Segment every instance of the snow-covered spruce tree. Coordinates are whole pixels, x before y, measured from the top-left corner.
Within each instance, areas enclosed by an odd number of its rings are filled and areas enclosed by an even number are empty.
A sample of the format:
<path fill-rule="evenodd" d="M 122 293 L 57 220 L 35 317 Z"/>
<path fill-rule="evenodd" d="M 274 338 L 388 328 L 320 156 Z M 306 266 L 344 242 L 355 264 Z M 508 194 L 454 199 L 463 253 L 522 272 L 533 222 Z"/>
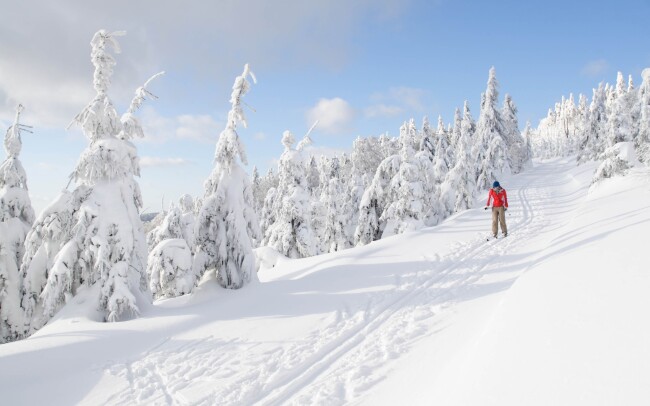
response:
<path fill-rule="evenodd" d="M 389 137 L 386 133 L 379 136 L 379 145 L 382 157 L 382 161 L 387 158 L 399 154 L 401 147 L 399 139 L 394 137 Z"/>
<path fill-rule="evenodd" d="M 643 81 L 638 91 L 637 100 L 639 115 L 638 131 L 635 140 L 635 147 L 636 147 L 639 160 L 647 165 L 650 165 L 650 67 L 643 70 L 642 75 Z"/>
<path fill-rule="evenodd" d="M 454 165 L 454 152 L 451 146 L 450 137 L 451 135 L 449 129 L 446 129 L 443 121 L 441 116 L 439 114 L 438 121 L 438 126 L 436 132 L 436 136 L 435 140 L 436 146 L 436 156 L 443 158 L 447 167 L 448 168 Z"/>
<path fill-rule="evenodd" d="M 308 191 L 312 197 L 320 195 L 320 174 L 318 166 L 318 161 L 314 155 L 310 155 L 307 165 L 307 187 Z"/>
<path fill-rule="evenodd" d="M 433 182 L 438 185 L 442 183 L 454 161 L 453 154 L 454 152 L 451 148 L 448 142 L 448 138 L 443 126 L 441 126 L 441 117 L 440 119 L 436 140 L 435 153 L 433 161 L 433 169 L 434 173 Z"/>
<path fill-rule="evenodd" d="M 411 148 L 416 151 L 417 151 L 421 143 L 422 135 L 418 132 L 415 121 L 412 117 L 406 125 L 407 136 L 411 143 Z"/>
<path fill-rule="evenodd" d="M 593 89 L 593 94 L 589 109 L 588 118 L 588 124 L 584 134 L 579 144 L 577 160 L 579 164 L 587 161 L 594 160 L 603 153 L 605 144 L 605 134 L 607 127 L 607 120 L 605 100 L 605 91 L 602 83 L 595 89 Z"/>
<path fill-rule="evenodd" d="M 449 133 L 450 135 L 450 146 L 454 154 L 454 160 L 456 157 L 456 150 L 458 141 L 460 138 L 461 134 L 462 116 L 459 108 L 456 108 L 454 114 L 454 121 L 452 129 Z M 455 165 L 455 160 L 454 163 Z"/>
<path fill-rule="evenodd" d="M 108 49 L 120 52 L 116 37 L 124 33 L 109 33 L 101 29 L 93 36 L 91 57 L 95 70 L 93 82 L 97 95 L 74 120 L 90 140 L 90 144 L 83 152 L 71 178 L 78 186 L 71 192 L 65 191 L 40 215 L 27 236 L 25 257 L 21 271 L 24 277 L 22 305 L 31 321 L 31 329 L 38 328 L 56 313 L 69 299 L 85 288 L 106 321 L 116 321 L 139 313 L 139 304 L 151 301 L 146 281 L 146 247 L 144 231 L 139 215 L 142 202 L 139 187 L 133 176 L 139 176 L 138 152 L 129 139 L 142 134 L 142 129 L 134 115 L 148 93 L 146 86 L 156 75 L 139 88 L 127 112 L 120 119 L 107 93 L 115 62 Z"/>
<path fill-rule="evenodd" d="M 188 214 L 187 210 L 187 206 L 182 204 L 185 196 L 189 197 L 191 202 L 191 196 L 187 195 L 183 195 L 180 200 L 180 207 L 183 207 L 183 210 L 173 204 L 170 207 L 163 218 L 162 222 L 147 235 L 147 243 L 150 251 L 163 240 L 179 238 L 186 239 L 188 246 L 192 247 L 194 242 L 194 219 L 193 206 Z"/>
<path fill-rule="evenodd" d="M 359 209 L 366 185 L 370 183 L 368 175 L 361 175 L 359 170 L 354 167 L 349 181 L 346 185 L 347 193 L 346 192 L 347 197 L 342 210 L 344 218 L 344 229 L 348 248 L 355 246 L 355 231 L 358 224 L 359 216 Z"/>
<path fill-rule="evenodd" d="M 385 222 L 381 218 L 386 206 L 393 200 L 392 189 L 389 187 L 392 179 L 399 170 L 400 166 L 400 159 L 399 155 L 393 155 L 384 159 L 378 167 L 370 184 L 366 189 L 362 197 L 359 208 L 359 218 L 355 232 L 355 242 L 357 246 L 366 245 L 381 238 L 383 232 L 385 227 Z"/>
<path fill-rule="evenodd" d="M 634 84 L 632 75 L 630 74 L 628 77 L 628 85 L 626 95 L 626 100 L 629 111 L 630 119 L 631 121 L 632 133 L 631 139 L 635 141 L 638 135 L 640 119 L 640 115 L 641 113 L 639 107 L 638 98 L 640 92 L 636 90 Z"/>
<path fill-rule="evenodd" d="M 279 181 L 273 202 L 273 223 L 268 226 L 265 237 L 266 244 L 286 256 L 292 258 L 300 258 L 312 256 L 318 254 L 319 244 L 312 228 L 311 219 L 312 213 L 309 194 L 307 188 L 306 171 L 303 153 L 293 148 L 295 140 L 291 132 L 285 130 L 282 140 L 285 150 L 280 158 L 278 171 Z"/>
<path fill-rule="evenodd" d="M 429 158 L 429 153 L 426 151 L 418 151 L 415 155 L 415 162 L 419 176 L 422 180 L 423 192 L 423 204 L 425 209 L 424 222 L 424 226 L 432 226 L 437 224 L 446 217 L 447 213 L 446 207 L 441 204 L 441 180 L 435 171 L 434 164 Z"/>
<path fill-rule="evenodd" d="M 252 191 L 254 202 L 254 208 L 258 214 L 260 213 L 265 195 L 262 186 L 262 179 L 259 174 L 257 166 L 253 166 L 251 177 L 251 181 Z"/>
<path fill-rule="evenodd" d="M 255 77 L 246 64 L 241 75 L 235 78 L 230 99 L 231 108 L 228 114 L 227 122 L 217 141 L 213 171 L 204 183 L 204 200 L 196 222 L 196 243 L 193 267 L 196 277 L 200 277 L 208 270 L 215 270 L 218 283 L 223 287 L 229 289 L 238 289 L 256 279 L 256 260 L 252 249 L 261 238 L 257 216 L 253 207 L 254 203 L 250 179 L 238 162 L 247 163 L 247 158 L 244 147 L 237 132 L 237 127 L 240 122 L 245 128 L 247 124 L 244 113 L 242 98 L 250 89 L 249 75 L 255 83 Z"/>
<path fill-rule="evenodd" d="M 427 152 L 429 159 L 433 162 L 435 156 L 436 146 L 435 148 L 436 142 L 434 133 L 431 127 L 427 116 L 423 117 L 422 131 L 422 135 L 421 142 L 419 150 Z"/>
<path fill-rule="evenodd" d="M 427 209 L 425 202 L 425 188 L 426 176 L 420 169 L 415 159 L 415 153 L 409 138 L 403 138 L 400 154 L 400 163 L 397 173 L 390 182 L 390 194 L 394 197 L 383 212 L 380 221 L 387 223 L 382 234 L 382 238 L 407 231 L 416 230 L 424 226 L 425 217 Z"/>
<path fill-rule="evenodd" d="M 504 135 L 508 148 L 508 156 L 511 169 L 514 174 L 519 173 L 523 169 L 524 159 L 523 142 L 519 128 L 517 113 L 517 109 L 510 95 L 506 93 L 504 100 L 504 104 L 501 113 L 504 125 Z"/>
<path fill-rule="evenodd" d="M 263 237 L 261 244 L 262 247 L 268 245 L 269 228 L 274 224 L 276 219 L 275 216 L 274 207 L 277 191 L 276 187 L 271 187 L 267 192 L 262 209 L 260 216 L 260 229 L 262 233 Z"/>
<path fill-rule="evenodd" d="M 28 127 L 20 124 L 20 115 L 24 106 L 19 105 L 16 112 L 14 123 L 7 130 L 4 141 L 4 148 L 7 155 L 5 160 L 0 166 L 0 343 L 16 340 L 22 336 L 24 323 L 23 312 L 20 306 L 20 293 L 21 286 L 20 269 L 24 252 L 24 242 L 27 234 L 34 220 L 34 214 L 28 193 L 26 173 L 18 157 L 22 148 L 21 131 L 29 131 Z"/>
<path fill-rule="evenodd" d="M 329 160 L 329 179 L 321 195 L 321 200 L 325 213 L 325 219 L 324 230 L 322 240 L 325 252 L 334 252 L 349 248 L 345 228 L 345 222 L 346 220 L 344 210 L 345 201 L 343 198 L 345 190 L 340 178 L 340 170 L 339 159 L 335 157 Z"/>
<path fill-rule="evenodd" d="M 532 144 L 533 132 L 530 122 L 526 122 L 526 124 L 523 134 L 522 132 L 523 144 L 523 155 L 522 153 L 523 161 L 523 167 L 531 165 L 533 156 L 532 148 Z"/>
<path fill-rule="evenodd" d="M 155 298 L 174 297 L 189 293 L 195 285 L 196 276 L 192 271 L 192 252 L 186 239 L 187 229 L 190 224 L 186 224 L 181 209 L 172 205 L 160 226 L 152 232 L 151 242 L 153 246 L 148 257 L 147 273 L 149 277 L 149 286 Z M 186 210 L 187 203 L 183 195 L 181 202 Z M 193 231 L 188 237 L 193 238 Z"/>
<path fill-rule="evenodd" d="M 627 87 L 621 72 L 617 73 L 617 82 L 615 90 L 615 96 L 611 108 L 611 113 L 608 119 L 607 146 L 610 147 L 620 142 L 627 142 L 633 140 L 633 126 L 631 114 L 631 108 L 627 94 Z"/>
<path fill-rule="evenodd" d="M 481 191 L 491 187 L 493 181 L 497 180 L 502 174 L 510 171 L 507 154 L 507 145 L 503 137 L 504 129 L 503 121 L 500 113 L 497 108 L 498 96 L 498 86 L 495 69 L 492 67 L 489 72 L 489 76 L 486 90 L 476 130 L 476 144 L 473 152 L 473 156 L 481 158 L 479 162 L 477 181 L 477 186 Z"/>
<path fill-rule="evenodd" d="M 579 94 L 579 100 L 578 105 L 576 109 L 575 122 L 575 134 L 572 141 L 574 153 L 579 153 L 579 149 L 581 140 L 585 137 L 585 133 L 587 133 L 589 125 L 589 110 L 587 97 L 583 94 Z"/>
<path fill-rule="evenodd" d="M 441 202 L 448 212 L 457 212 L 471 208 L 474 202 L 476 186 L 474 177 L 476 172 L 471 155 L 472 136 L 474 131 L 474 124 L 465 101 L 465 116 L 462 120 L 459 126 L 461 130 L 456 143 L 456 164 L 448 173 L 441 187 Z"/>
<path fill-rule="evenodd" d="M 461 124 L 461 132 L 462 136 L 466 136 L 468 138 L 469 152 L 472 159 L 470 163 L 474 170 L 475 174 L 477 173 L 477 164 L 476 157 L 472 154 L 474 150 L 474 146 L 476 142 L 476 124 L 474 119 L 471 113 L 468 102 L 465 99 L 463 109 L 463 114 Z"/>

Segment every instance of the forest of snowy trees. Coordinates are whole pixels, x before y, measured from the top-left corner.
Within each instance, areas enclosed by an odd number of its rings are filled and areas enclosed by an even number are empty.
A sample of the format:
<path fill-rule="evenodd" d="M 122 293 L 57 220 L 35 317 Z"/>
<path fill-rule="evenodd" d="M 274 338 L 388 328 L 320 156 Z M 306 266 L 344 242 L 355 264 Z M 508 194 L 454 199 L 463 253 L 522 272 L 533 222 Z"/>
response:
<path fill-rule="evenodd" d="M 650 68 L 642 71 L 642 84 L 636 89 L 631 74 L 626 81 L 622 73 L 618 72 L 615 85 L 601 83 L 594 89 L 590 102 L 585 95 L 579 94 L 577 105 L 572 93 L 568 98 L 563 97 L 540 123 L 536 131 L 531 130 L 529 126 L 524 130 L 524 135 L 532 135 L 532 145 L 535 155 L 543 158 L 576 155 L 578 163 L 595 160 L 601 163 L 594 175 L 593 182 L 616 175 L 624 174 L 626 170 L 640 162 L 649 165 L 650 161 Z"/>
<path fill-rule="evenodd" d="M 262 177 L 253 169 L 253 192 L 261 221 L 263 243 L 292 258 L 305 257 L 367 244 L 380 238 L 436 224 L 454 213 L 473 206 L 477 192 L 485 190 L 504 175 L 522 171 L 531 159 L 530 138 L 524 138 L 519 129 L 516 106 L 509 95 L 505 96 L 503 104 L 499 107 L 496 71 L 491 68 L 486 90 L 482 96 L 478 122 L 473 118 L 467 102 L 455 114 L 453 123 L 446 125 L 440 116 L 435 130 L 425 116 L 419 129 L 413 118 L 403 124 L 396 139 L 387 136 L 358 138 L 353 143 L 351 153 L 332 157 L 308 156 L 300 146 L 293 148 L 293 134 L 285 133 L 282 140 L 285 148 L 276 172 L 272 171 Z"/>
<path fill-rule="evenodd" d="M 243 98 L 257 81 L 247 64 L 233 83 L 227 122 L 216 143 L 214 168 L 205 181 L 203 197 L 185 195 L 149 223 L 146 231 L 141 219 L 142 198 L 136 178 L 139 174 L 139 158 L 133 140 L 144 132 L 135 114 L 146 98 L 153 96 L 147 88 L 158 73 L 138 89 L 127 112 L 119 116 L 108 95 L 115 60 L 112 55 L 120 51 L 117 38 L 125 33 L 99 30 L 91 40 L 95 98 L 73 119 L 91 142 L 81 155 L 64 191 L 36 218 L 30 202 L 26 174 L 20 162 L 21 133 L 32 129 L 20 123 L 21 105 L 3 141 L 7 157 L 0 167 L 0 343 L 25 338 L 49 321 L 71 298 L 82 294 L 98 313 L 98 321 L 118 321 L 139 315 L 141 306 L 159 298 L 169 298 L 191 293 L 201 279 L 210 274 L 223 289 L 238 289 L 257 280 L 258 259 L 255 249 L 263 246 L 289 258 L 302 258 L 356 247 L 389 236 L 438 224 L 452 214 L 474 207 L 476 197 L 505 175 L 521 173 L 531 162 L 533 155 L 542 158 L 576 154 L 578 162 L 601 160 L 595 180 L 624 172 L 637 159 L 650 165 L 650 70 L 646 69 L 639 89 L 620 73 L 615 86 L 600 84 L 590 102 L 581 94 L 576 106 L 573 95 L 557 104 L 534 130 L 528 122 L 521 133 L 515 102 L 507 93 L 500 102 L 495 68 L 490 69 L 476 120 L 466 100 L 448 124 L 439 116 L 435 128 L 425 116 L 419 126 L 413 118 L 402 124 L 398 136 L 357 137 L 348 155 L 328 156 L 310 154 L 311 130 L 298 142 L 290 131 L 284 131 L 280 140 L 284 148 L 277 165 L 262 176 L 254 166 L 250 176 L 246 173 L 247 155 L 237 129 L 247 126 Z"/>

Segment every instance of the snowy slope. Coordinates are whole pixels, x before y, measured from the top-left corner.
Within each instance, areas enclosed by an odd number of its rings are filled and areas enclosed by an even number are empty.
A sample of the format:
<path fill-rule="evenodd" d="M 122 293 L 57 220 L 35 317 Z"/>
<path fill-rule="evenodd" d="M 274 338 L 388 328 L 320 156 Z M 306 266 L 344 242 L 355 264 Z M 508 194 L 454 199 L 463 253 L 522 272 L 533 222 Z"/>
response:
<path fill-rule="evenodd" d="M 587 194 L 594 165 L 576 167 L 571 160 L 547 161 L 503 184 L 510 194 L 509 238 L 486 242 L 490 215 L 480 208 L 458 214 L 437 227 L 381 240 L 361 248 L 300 260 L 280 261 L 275 268 L 260 271 L 260 282 L 235 292 L 220 289 L 210 274 L 192 296 L 162 301 L 143 311 L 144 317 L 128 322 L 100 324 L 92 321 L 96 316 L 85 309 L 81 294 L 50 324 L 28 340 L 0 346 L 0 393 L 5 404 L 334 404 L 350 403 L 373 404 L 643 404 L 650 394 L 650 323 L 648 319 L 650 278 L 647 268 L 650 252 L 643 250 L 650 219 L 650 177 L 647 170 L 637 170 L 626 178 L 609 180 Z"/>

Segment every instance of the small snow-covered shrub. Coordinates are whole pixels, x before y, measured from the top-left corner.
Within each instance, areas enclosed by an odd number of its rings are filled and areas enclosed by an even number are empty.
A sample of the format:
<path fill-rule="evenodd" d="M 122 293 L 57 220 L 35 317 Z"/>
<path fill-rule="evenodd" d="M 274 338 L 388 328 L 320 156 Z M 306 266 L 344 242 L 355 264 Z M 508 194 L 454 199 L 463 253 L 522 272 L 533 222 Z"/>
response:
<path fill-rule="evenodd" d="M 629 169 L 635 165 L 636 161 L 636 155 L 634 150 L 634 146 L 632 142 L 620 142 L 606 149 L 603 155 L 604 159 L 597 169 L 592 179 L 592 185 L 603 179 L 619 175 L 624 175 Z"/>
<path fill-rule="evenodd" d="M 155 298 L 168 298 L 175 297 L 190 293 L 194 286 L 196 279 L 192 269 L 192 254 L 190 249 L 185 240 L 181 238 L 173 238 L 171 239 L 166 239 L 157 244 L 149 254 L 148 261 L 147 272 L 150 278 L 149 286 Z"/>

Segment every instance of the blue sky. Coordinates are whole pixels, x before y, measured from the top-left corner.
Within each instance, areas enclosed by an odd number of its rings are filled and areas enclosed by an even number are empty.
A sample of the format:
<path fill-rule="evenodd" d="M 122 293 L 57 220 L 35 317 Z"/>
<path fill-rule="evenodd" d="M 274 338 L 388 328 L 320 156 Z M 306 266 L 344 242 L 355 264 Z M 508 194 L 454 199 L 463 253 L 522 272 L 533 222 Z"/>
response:
<path fill-rule="evenodd" d="M 164 69 L 168 73 L 150 87 L 160 99 L 149 101 L 139 113 L 148 137 L 136 142 L 143 165 L 140 182 L 147 210 L 158 210 L 162 201 L 176 200 L 181 193 L 202 194 L 202 183 L 211 170 L 214 145 L 223 125 L 233 80 L 247 61 L 259 80 L 246 98 L 256 112 L 248 112 L 249 128 L 239 131 L 249 153 L 249 172 L 255 164 L 265 172 L 282 153 L 281 134 L 287 128 L 300 137 L 317 117 L 322 122 L 313 135 L 316 150 L 347 150 L 356 136 L 396 134 L 402 122 L 413 116 L 419 124 L 426 114 L 434 124 L 440 113 L 446 123 L 453 119 L 453 112 L 467 98 L 475 118 L 489 68 L 495 65 L 502 95 L 509 92 L 518 106 L 521 127 L 529 119 L 534 125 L 563 94 L 590 93 L 600 81 L 614 82 L 618 70 L 634 76 L 638 86 L 642 69 L 650 65 L 649 1 L 573 2 L 365 0 L 359 1 L 271 1 L 255 0 L 176 3 L 169 1 L 55 2 L 27 0 L 3 5 L 4 22 L 0 26 L 0 124 L 6 129 L 18 101 L 26 106 L 23 122 L 35 126 L 35 135 L 25 135 L 22 160 L 27 172 L 34 207 L 39 211 L 67 184 L 67 179 L 87 141 L 76 128 L 66 132 L 65 127 L 93 96 L 89 41 L 96 29 L 127 30 L 117 62 L 111 96 L 121 112 L 129 103 L 133 90 L 152 74 Z"/>

